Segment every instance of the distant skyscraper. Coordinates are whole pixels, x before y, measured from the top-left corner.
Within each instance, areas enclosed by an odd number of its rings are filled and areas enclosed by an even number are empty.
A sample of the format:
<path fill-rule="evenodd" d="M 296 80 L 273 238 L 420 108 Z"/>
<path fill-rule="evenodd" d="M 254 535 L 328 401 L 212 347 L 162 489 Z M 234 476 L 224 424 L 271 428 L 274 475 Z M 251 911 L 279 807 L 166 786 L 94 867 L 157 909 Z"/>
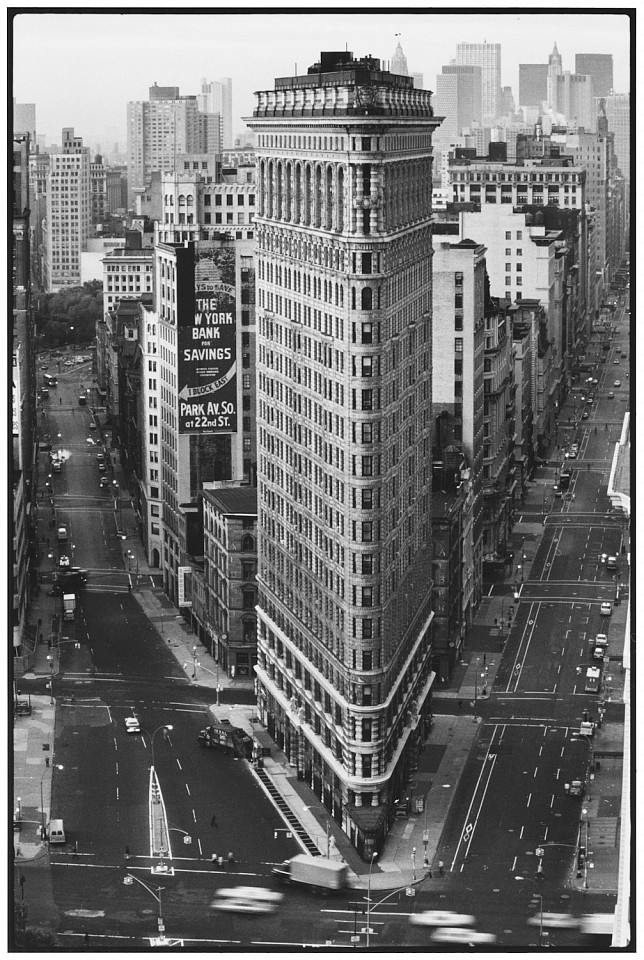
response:
<path fill-rule="evenodd" d="M 13 98 L 13 133 L 25 133 L 29 134 L 30 142 L 29 147 L 32 152 L 36 144 L 36 105 L 32 103 L 21 104 L 16 102 L 16 98 Z"/>
<path fill-rule="evenodd" d="M 630 94 L 614 94 L 605 98 L 605 112 L 609 131 L 615 134 L 614 149 L 618 166 L 626 180 L 630 180 L 630 134 L 631 130 L 630 119 Z"/>
<path fill-rule="evenodd" d="M 578 128 L 583 127 L 588 131 L 594 130 L 596 125 L 596 112 L 593 97 L 592 79 L 587 75 L 571 74 L 569 70 L 556 77 L 554 108 L 556 112 L 563 115 L 568 125 Z"/>
<path fill-rule="evenodd" d="M 539 107 L 547 98 L 548 85 L 547 81 L 548 75 L 548 64 L 519 64 L 519 106 L 534 106 Z"/>
<path fill-rule="evenodd" d="M 207 82 L 205 78 L 201 80 L 200 109 L 208 113 L 220 114 L 222 127 L 222 150 L 229 150 L 233 148 L 232 109 L 232 78 L 222 78 L 222 80 Z"/>
<path fill-rule="evenodd" d="M 400 42 L 398 42 L 394 55 L 391 61 L 390 72 L 399 75 L 409 76 L 409 72 L 408 68 L 407 59 L 402 50 Z"/>
<path fill-rule="evenodd" d="M 606 97 L 613 92 L 613 55 L 607 54 L 578 53 L 575 57 L 575 74 L 592 76 L 593 92 L 595 97 Z"/>
<path fill-rule="evenodd" d="M 89 149 L 83 146 L 82 138 L 74 137 L 74 128 L 63 128 L 61 151 L 51 155 L 47 189 L 46 246 L 45 289 L 49 292 L 54 292 L 67 286 L 78 286 L 81 282 L 81 253 L 85 248 L 91 230 L 90 161 Z"/>
<path fill-rule="evenodd" d="M 557 91 L 557 81 L 563 72 L 561 55 L 559 53 L 555 42 L 552 52 L 549 57 L 547 71 L 547 94 L 546 99 L 548 104 L 554 109 L 556 109 Z"/>
<path fill-rule="evenodd" d="M 153 171 L 172 171 L 175 167 L 176 155 L 184 153 L 196 153 L 201 151 L 203 130 L 199 122 L 197 98 L 193 96 L 179 97 L 179 87 L 159 87 L 155 84 L 149 91 L 149 101 L 128 102 L 127 118 L 128 206 L 133 207 L 135 195 L 144 190 Z"/>
<path fill-rule="evenodd" d="M 481 67 L 450 64 L 442 67 L 442 73 L 436 76 L 435 110 L 437 115 L 445 118 L 437 132 L 437 140 L 451 142 L 460 136 L 464 128 L 470 128 L 475 123 L 481 124 L 483 112 Z"/>
<path fill-rule="evenodd" d="M 461 43 L 457 44 L 456 64 L 477 66 L 481 67 L 483 116 L 483 124 L 490 125 L 498 116 L 501 85 L 501 45 L 484 43 L 479 44 Z"/>

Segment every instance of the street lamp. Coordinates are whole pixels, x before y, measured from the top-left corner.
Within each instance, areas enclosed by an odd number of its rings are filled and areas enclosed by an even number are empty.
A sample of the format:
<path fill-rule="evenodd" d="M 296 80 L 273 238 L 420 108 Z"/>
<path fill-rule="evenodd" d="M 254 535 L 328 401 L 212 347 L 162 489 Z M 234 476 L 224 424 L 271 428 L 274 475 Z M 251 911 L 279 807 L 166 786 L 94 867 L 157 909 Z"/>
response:
<path fill-rule="evenodd" d="M 371 876 L 373 864 L 378 855 L 376 851 L 371 854 L 368 876 L 367 905 L 367 915 L 366 938 L 366 947 L 369 948 L 370 944 L 370 925 L 371 903 Z"/>
<path fill-rule="evenodd" d="M 45 825 L 45 812 L 44 807 L 43 784 L 44 777 L 48 769 L 52 770 L 52 778 L 53 776 L 53 769 L 57 769 L 60 770 L 64 769 L 63 765 L 55 763 L 51 769 L 48 764 L 47 763 L 42 774 L 40 784 L 41 806 L 41 836 L 43 840 L 46 834 Z"/>
<path fill-rule="evenodd" d="M 154 731 L 151 735 L 152 768 L 156 767 L 155 766 L 154 757 L 154 739 L 156 735 L 160 730 L 164 730 L 164 736 L 168 733 L 173 730 L 173 725 L 169 724 L 162 724 L 154 730 Z"/>
<path fill-rule="evenodd" d="M 164 888 L 157 887 L 157 893 L 137 876 L 127 873 L 123 881 L 124 884 L 129 885 L 134 881 L 142 885 L 147 891 L 158 903 L 158 926 L 159 936 L 156 941 L 156 945 L 165 945 L 167 942 L 165 936 L 165 929 L 162 914 L 162 902 L 161 893 Z"/>

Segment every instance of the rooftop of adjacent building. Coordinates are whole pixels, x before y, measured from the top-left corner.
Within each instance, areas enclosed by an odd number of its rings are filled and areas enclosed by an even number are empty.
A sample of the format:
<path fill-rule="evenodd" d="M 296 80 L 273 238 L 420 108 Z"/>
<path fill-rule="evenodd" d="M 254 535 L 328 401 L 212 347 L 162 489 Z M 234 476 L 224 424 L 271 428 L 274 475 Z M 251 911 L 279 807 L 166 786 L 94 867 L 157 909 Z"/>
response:
<path fill-rule="evenodd" d="M 222 513 L 238 516 L 257 516 L 257 488 L 252 488 L 248 486 L 231 486 L 214 489 L 203 489 L 203 497 Z"/>

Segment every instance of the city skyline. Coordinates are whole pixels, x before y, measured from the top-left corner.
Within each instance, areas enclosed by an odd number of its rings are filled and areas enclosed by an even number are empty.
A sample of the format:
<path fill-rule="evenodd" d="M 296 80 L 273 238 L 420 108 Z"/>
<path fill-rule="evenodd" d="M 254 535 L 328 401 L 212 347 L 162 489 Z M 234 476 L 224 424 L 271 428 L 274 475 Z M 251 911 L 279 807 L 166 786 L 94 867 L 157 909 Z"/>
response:
<path fill-rule="evenodd" d="M 573 14 L 511 13 L 474 14 L 373 12 L 367 21 L 362 13 L 299 14 L 275 7 L 266 15 L 211 12 L 211 7 L 192 14 L 175 14 L 160 8 L 150 14 L 23 12 L 13 20 L 13 95 L 18 103 L 36 103 L 36 131 L 56 143 L 64 126 L 71 126 L 88 141 L 105 140 L 104 148 L 125 140 L 127 101 L 146 99 L 149 87 L 155 83 L 179 86 L 181 95 L 197 95 L 202 77 L 211 80 L 230 76 L 233 83 L 233 134 L 244 132 L 243 118 L 252 114 L 254 91 L 270 87 L 273 77 L 305 73 L 324 49 L 348 49 L 358 56 L 369 54 L 388 64 L 400 41 L 411 72 L 422 73 L 424 89 L 435 91 L 437 73 L 456 56 L 457 42 L 501 43 L 501 82 L 511 88 L 518 105 L 520 63 L 546 62 L 556 41 L 565 69 L 574 72 L 577 53 L 608 53 L 613 55 L 615 92 L 626 93 L 630 87 L 630 18 L 624 14 L 583 12 Z M 147 51 L 158 50 L 159 57 L 141 56 L 142 43 Z M 270 57 L 263 57 L 262 48 L 270 49 Z"/>

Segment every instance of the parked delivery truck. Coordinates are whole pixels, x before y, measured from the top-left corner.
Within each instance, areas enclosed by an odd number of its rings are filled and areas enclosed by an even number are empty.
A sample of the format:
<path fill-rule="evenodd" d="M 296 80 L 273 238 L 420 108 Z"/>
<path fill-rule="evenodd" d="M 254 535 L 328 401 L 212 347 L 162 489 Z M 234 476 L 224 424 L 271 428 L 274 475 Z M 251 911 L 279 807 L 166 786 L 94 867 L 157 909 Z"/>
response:
<path fill-rule="evenodd" d="M 344 889 L 347 885 L 347 864 L 320 857 L 301 854 L 283 862 L 283 863 L 272 871 L 274 875 L 285 882 L 296 884 L 314 889 L 331 891 Z"/>

